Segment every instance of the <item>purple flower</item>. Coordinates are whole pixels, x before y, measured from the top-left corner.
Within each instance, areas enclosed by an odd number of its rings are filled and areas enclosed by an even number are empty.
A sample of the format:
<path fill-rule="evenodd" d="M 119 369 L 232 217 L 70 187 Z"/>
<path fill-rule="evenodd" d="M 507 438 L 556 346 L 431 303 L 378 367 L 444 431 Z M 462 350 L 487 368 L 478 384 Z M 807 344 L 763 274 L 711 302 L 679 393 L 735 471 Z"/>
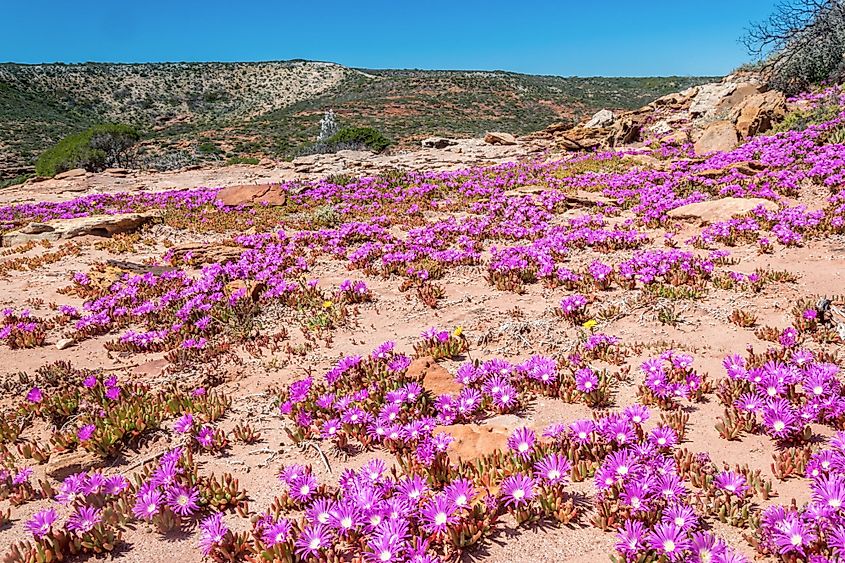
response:
<path fill-rule="evenodd" d="M 50 531 L 52 526 L 58 518 L 57 512 L 53 509 L 46 509 L 40 511 L 33 515 L 31 519 L 26 522 L 26 527 L 33 535 L 36 539 L 40 539 L 47 535 Z"/>
<path fill-rule="evenodd" d="M 472 482 L 467 479 L 461 478 L 444 487 L 444 493 L 448 500 L 452 503 L 455 508 L 467 508 L 475 497 L 476 492 Z"/>
<path fill-rule="evenodd" d="M 41 403 L 43 400 L 43 394 L 40 388 L 34 387 L 27 393 L 26 400 L 35 404 Z"/>
<path fill-rule="evenodd" d="M 229 532 L 228 528 L 223 521 L 223 513 L 217 512 L 204 519 L 200 525 L 200 537 L 199 546 L 205 556 L 208 556 L 214 548 L 219 546 Z"/>
<path fill-rule="evenodd" d="M 534 467 L 536 476 L 540 479 L 548 482 L 552 484 L 559 484 L 567 481 L 571 470 L 571 464 L 565 456 L 556 453 L 552 453 L 537 462 Z"/>
<path fill-rule="evenodd" d="M 577 371 L 575 375 L 576 387 L 578 390 L 584 393 L 590 393 L 596 390 L 599 382 L 598 378 L 590 368 L 582 368 Z"/>
<path fill-rule="evenodd" d="M 814 501 L 837 512 L 845 506 L 845 478 L 839 475 L 830 475 L 821 477 L 812 484 L 812 493 Z"/>
<path fill-rule="evenodd" d="M 332 540 L 330 530 L 325 526 L 320 524 L 307 527 L 296 540 L 296 554 L 305 559 L 312 557 L 317 557 L 322 549 L 331 546 Z"/>
<path fill-rule="evenodd" d="M 152 517 L 160 512 L 160 507 L 163 502 L 163 494 L 157 489 L 153 488 L 145 491 L 139 491 L 138 496 L 132 510 L 135 517 L 141 520 L 150 520 Z"/>
<path fill-rule="evenodd" d="M 425 528 L 427 532 L 435 534 L 445 532 L 450 524 L 455 524 L 458 520 L 454 513 L 456 507 L 446 495 L 439 495 L 430 499 L 423 507 L 421 513 Z"/>
<path fill-rule="evenodd" d="M 654 530 L 648 535 L 648 542 L 651 548 L 673 561 L 678 560 L 683 556 L 683 552 L 690 547 L 690 543 L 685 534 L 683 529 L 672 523 L 662 523 L 655 526 Z"/>
<path fill-rule="evenodd" d="M 742 475 L 731 471 L 723 471 L 714 478 L 714 483 L 718 488 L 738 497 L 742 498 L 747 490 L 748 490 L 746 478 Z"/>
<path fill-rule="evenodd" d="M 776 438 L 781 439 L 785 438 L 792 434 L 796 429 L 795 425 L 796 417 L 793 413 L 791 404 L 786 399 L 774 399 L 765 405 L 762 412 L 764 424 L 771 435 Z"/>
<path fill-rule="evenodd" d="M 652 430 L 649 436 L 649 441 L 657 447 L 662 449 L 665 448 L 671 448 L 677 444 L 678 440 L 675 430 L 667 426 L 659 426 Z"/>
<path fill-rule="evenodd" d="M 186 433 L 191 431 L 193 426 L 193 417 L 191 413 L 186 413 L 174 422 L 174 431 L 181 434 Z"/>
<path fill-rule="evenodd" d="M 649 419 L 650 414 L 648 408 L 639 404 L 632 404 L 624 410 L 624 415 L 632 424 L 641 425 Z"/>
<path fill-rule="evenodd" d="M 590 420 L 581 420 L 573 423 L 570 428 L 573 438 L 577 443 L 586 444 L 591 441 L 591 436 L 595 429 L 595 423 Z"/>
<path fill-rule="evenodd" d="M 189 516 L 195 513 L 199 508 L 198 502 L 199 498 L 199 490 L 195 487 L 188 487 L 180 485 L 173 485 L 167 492 L 167 506 L 176 513 L 182 516 Z"/>
<path fill-rule="evenodd" d="M 720 561 L 726 550 L 726 544 L 711 533 L 707 532 L 697 532 L 691 535 L 690 549 L 693 559 L 693 563 L 710 563 L 714 561 Z"/>
<path fill-rule="evenodd" d="M 360 511 L 352 502 L 346 501 L 340 501 L 330 515 L 329 524 L 343 536 L 353 531 L 362 524 L 362 519 Z"/>
<path fill-rule="evenodd" d="M 663 515 L 663 522 L 672 524 L 685 531 L 689 531 L 698 525 L 698 517 L 692 507 L 682 503 L 678 503 L 668 506 Z"/>
<path fill-rule="evenodd" d="M 79 534 L 83 534 L 90 531 L 94 526 L 100 522 L 101 518 L 101 510 L 91 506 L 81 506 L 67 519 L 66 528 Z"/>
<path fill-rule="evenodd" d="M 204 448 L 208 449 L 213 445 L 214 441 L 214 429 L 210 426 L 204 426 L 197 432 L 196 437 L 197 442 Z"/>
<path fill-rule="evenodd" d="M 531 477 L 518 473 L 504 479 L 501 485 L 501 490 L 506 506 L 511 506 L 518 507 L 525 504 L 534 497 L 534 490 L 535 482 Z"/>
<path fill-rule="evenodd" d="M 129 487 L 129 481 L 122 475 L 114 475 L 106 478 L 103 489 L 105 493 L 109 495 L 118 495 Z"/>
<path fill-rule="evenodd" d="M 97 427 L 93 424 L 83 425 L 78 431 L 77 434 L 77 438 L 81 441 L 86 441 L 90 439 L 93 435 Z"/>
<path fill-rule="evenodd" d="M 519 457 L 524 459 L 530 456 L 534 449 L 534 445 L 536 440 L 536 436 L 533 430 L 524 427 L 514 431 L 508 439 L 508 447 Z"/>
<path fill-rule="evenodd" d="M 796 553 L 802 555 L 806 554 L 804 548 L 816 540 L 816 535 L 808 525 L 798 518 L 788 518 L 782 522 L 779 526 L 773 529 L 773 536 L 774 542 L 781 554 Z"/>
<path fill-rule="evenodd" d="M 27 467 L 19 470 L 12 478 L 12 483 L 15 485 L 21 485 L 29 481 L 33 471 L 31 467 Z"/>
<path fill-rule="evenodd" d="M 364 553 L 365 560 L 371 563 L 392 563 L 403 560 L 402 555 L 405 548 L 404 543 L 401 539 L 391 534 L 383 534 L 369 540 L 368 545 L 370 550 Z M 417 563 L 417 559 L 414 559 L 415 563 Z"/>
<path fill-rule="evenodd" d="M 623 529 L 617 535 L 617 540 L 616 549 L 621 553 L 634 555 L 644 548 L 644 540 L 645 528 L 641 521 L 628 519 L 624 521 Z"/>
<path fill-rule="evenodd" d="M 290 523 L 287 519 L 281 518 L 280 519 L 269 524 L 264 530 L 262 534 L 262 540 L 265 545 L 272 546 L 287 542 L 291 536 L 292 532 L 292 527 Z"/>
<path fill-rule="evenodd" d="M 292 499 L 299 502 L 306 502 L 315 492 L 318 484 L 316 479 L 309 473 L 294 480 L 290 483 L 290 489 L 289 494 Z"/>

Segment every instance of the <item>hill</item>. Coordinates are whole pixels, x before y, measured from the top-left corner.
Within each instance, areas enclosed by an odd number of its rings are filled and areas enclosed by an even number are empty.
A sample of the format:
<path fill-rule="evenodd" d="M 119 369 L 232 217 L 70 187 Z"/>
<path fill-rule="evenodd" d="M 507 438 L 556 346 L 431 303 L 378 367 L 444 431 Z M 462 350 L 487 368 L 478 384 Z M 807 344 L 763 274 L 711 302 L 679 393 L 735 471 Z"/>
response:
<path fill-rule="evenodd" d="M 172 168 L 202 160 L 249 156 L 291 157 L 301 151 L 317 134 L 319 120 L 325 110 L 334 107 L 342 124 L 376 126 L 403 146 L 428 135 L 471 136 L 494 128 L 521 134 L 538 130 L 556 121 L 575 121 L 601 108 L 632 109 L 664 94 L 710 80 L 706 77 L 586 78 L 526 75 L 506 72 L 393 70 L 354 69 L 331 63 L 300 61 L 247 63 L 51 64 L 32 65 L 0 64 L 0 179 L 31 172 L 33 162 L 39 153 L 65 135 L 101 122 L 125 122 L 141 127 L 146 135 L 143 164 L 157 168 Z"/>

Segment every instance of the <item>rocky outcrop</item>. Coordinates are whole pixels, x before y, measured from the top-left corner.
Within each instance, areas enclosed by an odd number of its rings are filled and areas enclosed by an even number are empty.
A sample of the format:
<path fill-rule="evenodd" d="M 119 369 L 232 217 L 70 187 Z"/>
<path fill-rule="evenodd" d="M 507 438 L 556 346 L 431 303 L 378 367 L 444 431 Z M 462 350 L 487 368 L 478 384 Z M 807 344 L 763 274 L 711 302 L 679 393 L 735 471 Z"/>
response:
<path fill-rule="evenodd" d="M 170 254 L 173 259 L 198 265 L 212 263 L 225 264 L 237 260 L 241 255 L 245 248 L 238 245 L 229 245 L 222 243 L 213 244 L 203 243 L 184 243 L 170 249 Z"/>
<path fill-rule="evenodd" d="M 516 138 L 512 134 L 508 133 L 500 132 L 487 132 L 484 138 L 484 141 L 489 144 L 498 145 L 513 145 L 517 144 Z"/>
<path fill-rule="evenodd" d="M 761 206 L 770 211 L 775 211 L 779 208 L 775 202 L 760 198 L 741 198 L 728 197 L 724 198 L 689 204 L 670 210 L 666 215 L 672 219 L 694 220 L 703 225 L 727 220 L 734 216 L 748 213 Z"/>
<path fill-rule="evenodd" d="M 786 99 L 783 93 L 776 91 L 769 91 L 763 93 L 755 94 L 744 99 L 733 108 L 730 114 L 730 119 L 735 125 L 737 132 L 742 138 L 746 138 L 763 133 L 771 129 L 773 125 L 786 114 Z"/>
<path fill-rule="evenodd" d="M 694 150 L 697 155 L 702 155 L 718 151 L 727 151 L 731 150 L 737 146 L 739 142 L 739 138 L 733 123 L 727 120 L 719 120 L 711 123 L 704 129 L 701 135 L 694 145 Z"/>
<path fill-rule="evenodd" d="M 86 235 L 109 237 L 119 233 L 126 233 L 135 231 L 144 224 L 160 217 L 160 212 L 133 213 L 109 215 L 94 215 L 86 217 L 53 220 L 42 223 L 33 222 L 18 230 L 8 232 L 2 235 L 2 246 L 7 247 L 16 246 L 32 240 L 47 240 L 54 241 L 73 238 Z"/>
<path fill-rule="evenodd" d="M 421 141 L 421 146 L 424 148 L 443 149 L 447 147 L 457 145 L 457 140 L 441 137 L 429 137 Z"/>
<path fill-rule="evenodd" d="M 78 178 L 86 176 L 87 172 L 84 168 L 75 168 L 55 175 L 53 179 L 60 180 L 64 180 Z"/>
<path fill-rule="evenodd" d="M 543 131 L 524 137 L 526 141 L 548 142 L 565 151 L 618 149 L 655 139 L 678 143 L 697 142 L 696 149 L 699 154 L 734 148 L 740 139 L 766 131 L 783 114 L 784 96 L 777 92 L 761 92 L 761 83 L 751 75 L 730 75 L 720 82 L 701 85 L 664 96 L 636 110 L 615 114 L 609 110 L 600 110 L 588 120 L 572 128 L 562 124 L 554 124 Z"/>
<path fill-rule="evenodd" d="M 596 128 L 603 128 L 611 126 L 613 124 L 615 117 L 612 111 L 606 109 L 602 109 L 594 114 L 591 119 L 584 124 L 584 127 L 589 129 Z"/>

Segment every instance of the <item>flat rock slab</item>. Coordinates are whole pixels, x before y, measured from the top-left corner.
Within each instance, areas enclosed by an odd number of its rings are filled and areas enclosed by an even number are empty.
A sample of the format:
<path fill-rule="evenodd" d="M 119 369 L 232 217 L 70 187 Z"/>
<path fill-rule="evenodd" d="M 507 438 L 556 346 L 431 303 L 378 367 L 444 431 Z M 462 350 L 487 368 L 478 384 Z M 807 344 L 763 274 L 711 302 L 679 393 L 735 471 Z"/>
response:
<path fill-rule="evenodd" d="M 727 197 L 724 198 L 689 204 L 670 210 L 666 215 L 672 219 L 696 220 L 703 224 L 727 220 L 734 216 L 748 213 L 761 205 L 769 211 L 777 211 L 779 207 L 775 202 L 760 198 L 741 198 Z"/>
<path fill-rule="evenodd" d="M 226 187 L 219 191 L 217 195 L 217 199 L 226 206 L 234 207 L 242 205 L 248 205 L 263 204 L 275 206 L 280 206 L 285 204 L 287 200 L 287 193 L 283 190 L 279 184 L 258 184 L 254 185 L 241 185 Z"/>
<path fill-rule="evenodd" d="M 125 233 L 134 231 L 144 224 L 160 217 L 160 212 L 150 212 L 107 215 L 94 215 L 86 217 L 53 220 L 42 223 L 31 223 L 21 229 L 2 234 L 2 247 L 11 247 L 19 245 L 32 240 L 49 240 L 54 241 L 74 238 L 79 236 L 88 235 L 107 237 L 120 233 Z"/>

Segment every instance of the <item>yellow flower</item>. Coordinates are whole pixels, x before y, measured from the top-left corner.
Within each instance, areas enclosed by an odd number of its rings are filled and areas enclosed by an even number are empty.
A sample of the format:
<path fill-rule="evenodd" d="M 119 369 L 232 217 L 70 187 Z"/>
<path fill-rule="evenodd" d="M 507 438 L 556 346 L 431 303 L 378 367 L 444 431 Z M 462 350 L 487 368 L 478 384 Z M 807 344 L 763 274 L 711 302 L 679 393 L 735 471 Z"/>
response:
<path fill-rule="evenodd" d="M 454 333 L 453 333 L 455 337 L 460 337 L 462 333 L 463 329 L 462 326 L 458 326 L 454 331 Z"/>
<path fill-rule="evenodd" d="M 332 307 L 334 302 L 327 300 L 323 302 L 323 308 L 328 309 Z"/>
<path fill-rule="evenodd" d="M 584 322 L 582 326 L 586 329 L 590 330 L 591 329 L 597 325 L 597 321 L 595 319 L 591 319 L 585 322 Z"/>

